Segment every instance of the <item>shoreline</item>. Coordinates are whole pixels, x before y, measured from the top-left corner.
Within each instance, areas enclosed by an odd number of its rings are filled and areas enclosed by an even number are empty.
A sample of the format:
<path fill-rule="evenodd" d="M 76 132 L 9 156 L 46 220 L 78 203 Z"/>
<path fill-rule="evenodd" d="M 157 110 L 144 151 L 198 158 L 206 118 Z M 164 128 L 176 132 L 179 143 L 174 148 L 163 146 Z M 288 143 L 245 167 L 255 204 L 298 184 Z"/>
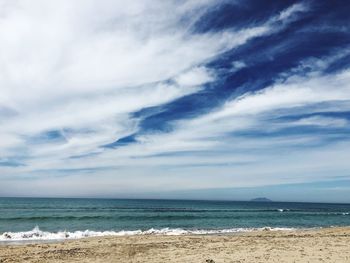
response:
<path fill-rule="evenodd" d="M 169 262 L 189 262 L 198 263 L 212 260 L 216 263 L 221 262 L 341 262 L 350 262 L 350 227 L 329 227 L 331 228 L 279 231 L 257 231 L 232 234 L 212 235 L 180 235 L 176 236 L 164 235 L 107 236 L 103 237 L 93 237 L 55 242 L 49 242 L 14 245 L 0 245 L 0 262 L 91 262 Z"/>
<path fill-rule="evenodd" d="M 109 231 L 101 231 L 89 230 L 69 232 L 69 231 L 48 232 L 40 230 L 38 226 L 33 229 L 34 230 L 18 232 L 5 232 L 0 234 L 0 246 L 7 243 L 23 243 L 50 242 L 84 239 L 94 237 L 115 237 L 138 236 L 148 236 L 152 235 L 157 236 L 180 236 L 191 235 L 195 236 L 206 235 L 232 235 L 242 233 L 246 233 L 262 231 L 283 231 L 306 230 L 320 229 L 320 227 L 302 228 L 280 227 L 272 227 L 264 226 L 266 227 L 246 228 L 213 229 L 193 229 L 171 228 L 165 228 L 159 229 L 151 228 L 147 230 L 131 230 Z"/>

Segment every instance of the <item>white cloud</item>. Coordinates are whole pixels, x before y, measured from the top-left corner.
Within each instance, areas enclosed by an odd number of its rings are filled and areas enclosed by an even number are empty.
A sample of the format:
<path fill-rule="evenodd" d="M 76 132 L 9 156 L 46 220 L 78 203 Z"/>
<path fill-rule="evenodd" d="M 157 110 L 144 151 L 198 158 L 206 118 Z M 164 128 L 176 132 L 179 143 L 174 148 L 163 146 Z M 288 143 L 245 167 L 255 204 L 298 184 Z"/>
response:
<path fill-rule="evenodd" d="M 197 187 L 222 187 L 253 186 L 269 184 L 308 182 L 318 180 L 328 180 L 334 175 L 344 174 L 349 168 L 346 158 L 348 154 L 348 139 L 335 143 L 329 144 L 327 140 L 336 138 L 337 134 L 301 134 L 272 137 L 241 137 L 238 132 L 271 132 L 287 127 L 294 127 L 302 125 L 313 125 L 332 128 L 345 128 L 349 125 L 347 120 L 340 118 L 314 116 L 302 118 L 296 121 L 284 122 L 275 122 L 270 119 L 291 115 L 302 106 L 304 114 L 319 112 L 319 108 L 313 106 L 322 103 L 321 113 L 330 109 L 336 112 L 350 109 L 350 71 L 347 70 L 334 75 L 324 75 L 311 72 L 309 76 L 297 77 L 293 75 L 283 83 L 279 83 L 260 92 L 246 94 L 225 104 L 222 108 L 197 118 L 176 122 L 174 131 L 166 134 L 155 134 L 143 135 L 138 138 L 141 143 L 107 152 L 93 159 L 102 166 L 110 165 L 117 157 L 121 160 L 117 165 L 132 165 L 136 167 L 173 167 L 170 171 L 165 169 L 166 177 L 173 173 L 184 173 L 197 183 Z M 203 180 L 202 184 L 197 182 L 198 176 Z M 328 88 L 337 86 L 337 91 Z M 188 156 L 185 152 L 192 152 Z M 185 187 L 181 183 L 178 187 Z M 302 146 L 302 155 L 299 151 Z M 334 103 L 340 107 L 334 107 Z"/>
<path fill-rule="evenodd" d="M 237 47 L 256 37 L 276 33 L 282 26 L 275 21 L 283 21 L 287 23 L 306 10 L 302 4 L 295 5 L 265 23 L 235 31 L 228 29 L 216 32 L 195 34 L 189 29 L 205 11 L 218 1 L 136 1 L 127 4 L 123 1 L 88 1 L 35 2 L 19 1 L 7 4 L 0 14 L 0 108 L 7 112 L 0 121 L 0 159 L 10 159 L 18 154 L 27 166 L 11 167 L 0 167 L 1 176 L 6 176 L 6 184 L 11 189 L 11 180 L 27 175 L 40 178 L 41 182 L 28 183 L 32 187 L 56 182 L 60 185 L 68 185 L 62 178 L 49 179 L 60 169 L 100 168 L 113 167 L 107 171 L 92 171 L 88 180 L 89 187 L 94 188 L 94 175 L 106 179 L 101 188 L 130 187 L 135 179 L 142 181 L 145 188 L 166 187 L 173 189 L 184 187 L 200 187 L 238 185 L 250 184 L 279 183 L 288 179 L 275 176 L 283 168 L 274 166 L 274 154 L 260 157 L 254 151 L 298 144 L 316 142 L 318 138 L 275 138 L 265 141 L 254 138 L 241 141 L 240 137 L 228 135 L 240 131 L 249 131 L 267 124 L 261 116 L 265 114 L 273 115 L 276 110 L 308 106 L 322 102 L 342 101 L 348 103 L 350 74 L 348 70 L 335 76 L 314 75 L 305 77 L 292 77 L 260 92 L 249 93 L 237 99 L 232 99 L 220 108 L 200 117 L 173 123 L 174 132 L 139 135 L 137 143 L 111 150 L 100 147 L 137 132 L 140 119 L 130 116 L 135 112 L 148 107 L 158 106 L 201 90 L 203 85 L 216 80 L 216 72 L 203 66 L 215 57 L 232 48 Z M 293 125 L 311 124 L 344 127 L 348 122 L 338 119 L 313 117 L 300 120 Z M 60 131 L 65 140 L 33 142 L 33 138 L 53 130 Z M 76 186 L 86 172 L 77 172 L 77 176 L 68 180 Z M 232 64 L 235 70 L 247 66 L 243 61 L 237 61 Z M 178 152 L 195 152 L 190 156 L 166 156 Z M 247 163 L 258 163 L 256 172 L 250 172 Z M 271 170 L 271 175 L 263 178 L 257 177 L 258 171 L 267 175 Z M 214 171 L 221 180 L 213 180 L 211 175 Z M 208 152 L 218 153 L 214 156 L 199 155 Z M 215 164 L 224 166 L 219 172 L 214 168 Z M 337 86 L 336 90 L 330 91 L 327 86 Z M 68 158 L 73 156 L 87 156 L 82 158 Z M 203 179 L 198 183 L 198 176 Z M 185 174 L 178 176 L 179 171 Z"/>
<path fill-rule="evenodd" d="M 342 118 L 335 118 L 327 117 L 315 116 L 313 117 L 303 118 L 297 121 L 293 122 L 290 123 L 291 127 L 293 125 L 308 125 L 319 126 L 335 128 L 340 127 L 345 127 L 349 125 L 349 123 L 346 119 Z"/>
<path fill-rule="evenodd" d="M 293 18 L 295 18 L 295 14 L 296 15 L 300 12 L 305 12 L 308 10 L 308 6 L 304 3 L 297 3 L 295 4 L 294 4 L 288 8 L 282 11 L 278 17 L 277 16 L 276 20 L 287 20 Z"/>
<path fill-rule="evenodd" d="M 231 71 L 233 72 L 246 67 L 247 66 L 245 62 L 243 61 L 234 61 L 233 60 L 232 65 Z"/>
<path fill-rule="evenodd" d="M 214 73 L 204 67 L 198 67 L 185 72 L 181 74 L 175 78 L 176 83 L 180 86 L 195 86 L 204 84 L 210 82 L 214 80 Z"/>

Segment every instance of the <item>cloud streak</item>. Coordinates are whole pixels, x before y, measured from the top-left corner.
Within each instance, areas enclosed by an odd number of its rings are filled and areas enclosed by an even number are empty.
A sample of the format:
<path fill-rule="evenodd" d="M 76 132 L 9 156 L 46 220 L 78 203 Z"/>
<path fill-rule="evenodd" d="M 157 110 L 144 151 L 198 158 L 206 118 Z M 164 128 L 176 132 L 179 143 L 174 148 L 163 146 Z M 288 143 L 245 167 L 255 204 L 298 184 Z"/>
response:
<path fill-rule="evenodd" d="M 169 190 L 257 186 L 271 184 L 296 183 L 330 179 L 329 173 L 346 176 L 347 163 L 342 156 L 347 153 L 350 103 L 350 70 L 346 67 L 327 73 L 334 63 L 348 57 L 348 47 L 340 48 L 342 43 L 324 44 L 322 57 L 309 54 L 300 46 L 294 49 L 304 55 L 290 55 L 285 47 L 296 41 L 296 34 L 311 34 L 317 20 L 312 16 L 316 7 L 309 3 L 297 3 L 275 7 L 276 12 L 266 14 L 263 19 L 241 25 L 218 28 L 214 21 L 207 20 L 208 30 L 196 30 L 203 18 L 227 5 L 232 9 L 242 7 L 243 3 L 222 1 L 134 1 L 128 4 L 120 1 L 62 1 L 54 4 L 43 1 L 32 2 L 24 1 L 1 2 L 0 26 L 0 114 L 0 180 L 7 190 L 0 194 L 17 195 L 21 186 L 25 185 L 29 196 L 38 185 L 43 189 L 42 194 L 47 195 L 59 185 L 58 195 L 75 193 L 81 180 L 85 181 L 84 195 L 112 195 L 125 189 L 136 194 L 160 188 Z M 234 14 L 222 13 L 220 17 L 234 20 Z M 278 41 L 276 46 L 263 46 L 270 41 Z M 325 157 L 331 152 L 337 161 Z"/>

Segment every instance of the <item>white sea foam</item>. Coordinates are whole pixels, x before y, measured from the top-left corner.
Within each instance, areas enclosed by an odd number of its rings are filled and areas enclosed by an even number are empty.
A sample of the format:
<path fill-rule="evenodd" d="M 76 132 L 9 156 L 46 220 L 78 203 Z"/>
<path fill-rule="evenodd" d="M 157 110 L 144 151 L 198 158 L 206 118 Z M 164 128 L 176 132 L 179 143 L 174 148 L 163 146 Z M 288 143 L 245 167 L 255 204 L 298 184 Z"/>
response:
<path fill-rule="evenodd" d="M 216 230 L 187 230 L 179 228 L 168 228 L 156 229 L 152 228 L 148 230 L 144 231 L 140 230 L 124 231 L 90 231 L 90 230 L 70 232 L 65 231 L 53 232 L 46 232 L 39 229 L 39 227 L 35 227 L 32 231 L 18 232 L 5 232 L 0 235 L 0 241 L 23 241 L 56 240 L 77 239 L 89 237 L 112 236 L 121 236 L 144 235 L 200 235 L 223 234 L 231 234 L 243 232 L 248 232 L 262 230 L 272 231 L 285 230 L 293 230 L 293 228 L 273 228 L 269 227 L 259 228 L 236 228 Z"/>
<path fill-rule="evenodd" d="M 282 212 L 290 211 L 290 209 L 277 209 L 277 211 Z"/>

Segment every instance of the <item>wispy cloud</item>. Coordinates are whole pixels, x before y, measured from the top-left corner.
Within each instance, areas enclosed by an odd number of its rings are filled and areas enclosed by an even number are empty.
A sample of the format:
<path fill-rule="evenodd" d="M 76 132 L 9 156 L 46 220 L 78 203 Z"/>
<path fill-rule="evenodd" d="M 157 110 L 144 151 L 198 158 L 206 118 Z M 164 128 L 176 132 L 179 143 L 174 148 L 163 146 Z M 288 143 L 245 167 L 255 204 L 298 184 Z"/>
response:
<path fill-rule="evenodd" d="M 344 112 L 350 112 L 350 71 L 346 68 L 328 72 L 328 68 L 348 55 L 348 47 L 342 48 L 336 43 L 334 48 L 325 47 L 321 58 L 297 48 L 303 55 L 288 56 L 283 63 L 277 59 L 295 39 L 289 32 L 305 32 L 314 25 L 302 21 L 313 9 L 312 4 L 300 3 L 277 7 L 275 12 L 262 19 L 241 26 L 214 27 L 210 30 L 196 30 L 202 18 L 226 5 L 228 1 L 136 1 L 130 2 L 106 1 L 61 1 L 56 3 L 19 1 L 2 3 L 0 15 L 0 134 L 0 181 L 11 191 L 18 192 L 18 185 L 26 184 L 30 194 L 36 186 L 60 185 L 63 193 L 72 193 L 82 179 L 86 184 L 86 191 L 90 193 L 121 191 L 125 188 L 139 192 L 161 187 L 168 190 L 231 186 L 243 186 L 303 182 L 329 177 L 331 172 L 342 176 L 348 166 L 342 155 L 347 153 L 349 118 Z M 266 52 L 261 51 L 265 41 L 279 41 L 277 45 L 266 46 Z M 143 128 L 148 118 L 153 118 L 150 129 Z M 229 3 L 239 8 L 241 2 Z M 330 151 L 333 155 L 331 159 L 325 158 Z M 166 122 L 168 129 L 162 129 Z"/>

